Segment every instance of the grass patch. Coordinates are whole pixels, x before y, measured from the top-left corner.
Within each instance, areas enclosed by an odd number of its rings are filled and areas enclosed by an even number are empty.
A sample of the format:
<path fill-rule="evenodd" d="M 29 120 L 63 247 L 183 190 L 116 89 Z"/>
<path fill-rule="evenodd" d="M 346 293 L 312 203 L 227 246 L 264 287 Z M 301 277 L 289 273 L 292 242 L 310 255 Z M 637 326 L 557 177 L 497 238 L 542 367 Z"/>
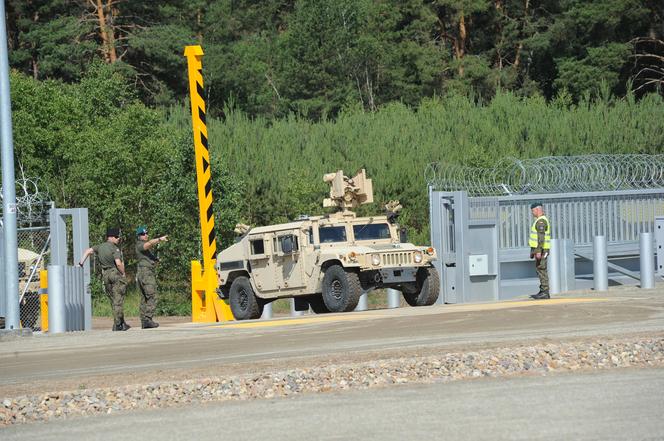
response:
<path fill-rule="evenodd" d="M 159 287 L 155 315 L 160 316 L 189 316 L 191 313 L 191 299 L 188 287 L 165 283 Z M 92 306 L 92 315 L 96 317 L 112 317 L 112 309 L 110 300 L 104 291 L 100 277 L 91 277 Z M 140 292 L 135 282 L 128 285 L 124 305 L 124 315 L 130 317 L 136 317 L 140 316 Z"/>

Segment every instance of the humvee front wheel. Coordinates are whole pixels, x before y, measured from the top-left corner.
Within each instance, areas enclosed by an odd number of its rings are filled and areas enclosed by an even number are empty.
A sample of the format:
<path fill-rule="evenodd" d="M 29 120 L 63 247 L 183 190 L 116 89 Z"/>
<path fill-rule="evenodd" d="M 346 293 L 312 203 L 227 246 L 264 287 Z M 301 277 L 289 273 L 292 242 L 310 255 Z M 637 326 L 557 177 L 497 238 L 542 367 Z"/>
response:
<path fill-rule="evenodd" d="M 309 299 L 309 304 L 312 310 L 316 314 L 321 314 L 328 313 L 331 311 L 327 307 L 322 296 L 316 295 L 312 295 Z"/>
<path fill-rule="evenodd" d="M 416 282 L 407 284 L 402 286 L 402 291 L 405 301 L 411 306 L 428 306 L 435 303 L 439 296 L 440 286 L 440 280 L 436 269 L 432 267 L 423 267 L 418 269 L 416 276 Z"/>
<path fill-rule="evenodd" d="M 333 265 L 325 270 L 322 286 L 322 296 L 325 305 L 330 312 L 345 312 L 354 310 L 358 303 L 362 292 L 359 277 L 356 273 L 347 271 L 339 265 Z"/>
<path fill-rule="evenodd" d="M 252 287 L 248 278 L 243 276 L 235 278 L 231 285 L 229 295 L 231 311 L 236 320 L 244 320 L 260 318 L 263 308 L 263 303 L 256 297 Z"/>

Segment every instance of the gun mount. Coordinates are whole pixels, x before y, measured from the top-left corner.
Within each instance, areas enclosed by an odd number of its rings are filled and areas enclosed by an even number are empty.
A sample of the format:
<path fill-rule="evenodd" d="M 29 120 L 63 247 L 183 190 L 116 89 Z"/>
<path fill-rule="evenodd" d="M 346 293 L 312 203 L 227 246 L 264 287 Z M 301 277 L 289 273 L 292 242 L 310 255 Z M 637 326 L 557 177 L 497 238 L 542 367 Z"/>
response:
<path fill-rule="evenodd" d="M 330 197 L 324 200 L 323 207 L 338 207 L 345 214 L 361 205 L 373 202 L 373 195 L 372 180 L 366 177 L 365 169 L 361 169 L 354 177 L 350 178 L 344 175 L 342 169 L 334 173 L 328 173 L 323 176 L 324 182 L 330 183 Z"/>

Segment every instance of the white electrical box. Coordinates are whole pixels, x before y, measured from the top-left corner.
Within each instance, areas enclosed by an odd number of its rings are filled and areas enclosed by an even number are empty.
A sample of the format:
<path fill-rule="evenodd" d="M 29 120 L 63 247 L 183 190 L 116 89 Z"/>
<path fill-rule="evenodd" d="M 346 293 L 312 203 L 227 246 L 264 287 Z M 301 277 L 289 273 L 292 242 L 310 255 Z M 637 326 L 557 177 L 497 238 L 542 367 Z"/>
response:
<path fill-rule="evenodd" d="M 489 275 L 488 259 L 488 255 L 484 254 L 480 255 L 469 255 L 469 275 L 474 276 Z"/>

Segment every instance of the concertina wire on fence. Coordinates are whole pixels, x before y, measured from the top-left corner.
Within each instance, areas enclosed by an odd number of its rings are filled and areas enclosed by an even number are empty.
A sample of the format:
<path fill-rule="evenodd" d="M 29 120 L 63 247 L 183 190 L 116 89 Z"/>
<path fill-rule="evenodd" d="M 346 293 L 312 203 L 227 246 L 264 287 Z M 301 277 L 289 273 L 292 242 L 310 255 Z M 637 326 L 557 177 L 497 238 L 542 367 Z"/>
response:
<path fill-rule="evenodd" d="M 504 158 L 492 168 L 473 167 L 449 164 L 431 163 L 426 168 L 425 177 L 429 186 L 436 190 L 449 191 L 466 191 L 473 196 L 481 196 L 603 191 L 660 188 L 664 187 L 664 154 L 653 155 L 643 154 L 592 154 L 575 156 L 552 156 L 530 159 Z"/>

